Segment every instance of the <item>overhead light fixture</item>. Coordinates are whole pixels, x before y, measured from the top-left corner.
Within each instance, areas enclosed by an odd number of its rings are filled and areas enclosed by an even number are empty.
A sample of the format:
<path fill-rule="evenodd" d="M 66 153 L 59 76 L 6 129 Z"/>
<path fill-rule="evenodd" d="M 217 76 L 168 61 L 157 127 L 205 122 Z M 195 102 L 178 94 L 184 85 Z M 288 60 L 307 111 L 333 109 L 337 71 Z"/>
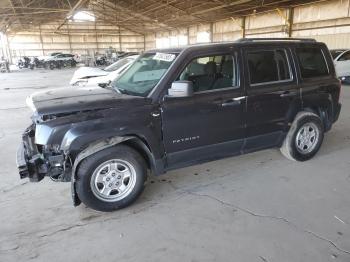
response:
<path fill-rule="evenodd" d="M 79 11 L 72 16 L 74 17 L 72 17 L 75 22 L 84 22 L 88 21 L 89 22 L 93 22 L 95 21 L 95 17 L 93 13 L 86 11 Z"/>

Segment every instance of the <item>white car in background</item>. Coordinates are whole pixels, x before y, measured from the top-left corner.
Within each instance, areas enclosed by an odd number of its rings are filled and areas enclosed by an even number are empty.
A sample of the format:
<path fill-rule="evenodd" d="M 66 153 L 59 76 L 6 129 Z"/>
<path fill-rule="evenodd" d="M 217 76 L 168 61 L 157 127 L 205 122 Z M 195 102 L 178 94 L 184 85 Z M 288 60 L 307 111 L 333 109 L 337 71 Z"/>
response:
<path fill-rule="evenodd" d="M 349 76 L 350 74 L 350 50 L 331 50 L 331 53 L 333 57 L 334 61 L 335 67 L 338 77 L 347 76 Z"/>
<path fill-rule="evenodd" d="M 89 86 L 93 85 L 94 86 L 100 84 L 106 84 L 114 80 L 134 62 L 140 55 L 132 55 L 134 56 L 129 56 L 121 59 L 107 67 L 103 69 L 90 67 L 82 67 L 77 70 L 74 74 L 70 82 L 71 85 L 76 86 Z"/>

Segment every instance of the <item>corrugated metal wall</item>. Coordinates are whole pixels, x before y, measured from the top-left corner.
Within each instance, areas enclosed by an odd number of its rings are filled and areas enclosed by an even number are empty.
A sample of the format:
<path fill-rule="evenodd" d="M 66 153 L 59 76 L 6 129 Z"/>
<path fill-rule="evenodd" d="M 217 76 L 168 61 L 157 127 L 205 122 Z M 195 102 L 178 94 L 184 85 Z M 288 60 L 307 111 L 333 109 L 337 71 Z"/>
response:
<path fill-rule="evenodd" d="M 350 48 L 350 18 L 349 14 L 350 10 L 350 1 L 340 1 L 329 1 L 321 4 L 304 6 L 295 8 L 294 15 L 293 36 L 298 37 L 312 37 L 324 42 L 331 48 Z"/>
<path fill-rule="evenodd" d="M 331 48 L 350 48 L 350 0 L 334 0 L 296 7 L 293 9 L 293 13 L 286 9 L 275 10 L 267 13 L 248 16 L 245 18 L 232 19 L 216 22 L 212 26 L 208 24 L 197 26 L 192 26 L 188 28 L 189 34 L 184 34 L 189 37 L 189 44 L 199 43 L 198 35 L 203 33 L 212 34 L 212 40 L 216 42 L 225 41 L 233 41 L 243 37 L 243 32 L 246 37 L 289 37 L 289 22 L 293 21 L 291 37 L 310 37 L 326 43 Z M 166 45 L 160 45 L 156 43 L 166 43 L 167 34 L 158 33 L 157 35 L 146 35 L 147 42 L 146 49 L 157 47 L 166 47 Z M 157 40 L 163 37 L 162 41 Z"/>
<path fill-rule="evenodd" d="M 242 19 L 230 19 L 232 20 L 227 20 L 218 22 L 213 24 L 213 41 L 215 42 L 230 41 L 241 38 L 242 36 Z"/>
<path fill-rule="evenodd" d="M 111 46 L 118 50 L 129 51 L 140 51 L 160 47 L 171 47 L 202 42 L 219 41 L 231 41 L 241 38 L 243 34 L 247 37 L 288 37 L 290 28 L 288 22 L 293 20 L 291 36 L 296 37 L 311 37 L 324 42 L 331 48 L 350 48 L 350 0 L 333 0 L 297 7 L 291 11 L 286 9 L 276 10 L 267 13 L 248 16 L 244 18 L 231 19 L 208 24 L 194 25 L 187 28 L 179 28 L 173 31 L 160 32 L 143 35 L 139 34 L 113 26 L 100 25 L 93 23 L 70 23 L 62 27 L 59 34 L 48 33 L 57 29 L 57 24 L 43 25 L 39 28 L 35 28 L 32 32 L 24 32 L 13 35 L 9 34 L 8 39 L 11 51 L 14 56 L 33 55 L 42 55 L 57 51 L 85 54 L 103 50 Z"/>
<path fill-rule="evenodd" d="M 58 24 L 49 24 L 34 28 L 29 32 L 19 32 L 15 34 L 8 33 L 8 40 L 10 49 L 13 57 L 25 56 L 35 56 L 46 55 L 55 52 L 67 52 L 75 54 L 91 54 L 99 51 L 101 52 L 110 47 L 116 48 L 117 50 L 128 51 L 141 51 L 145 49 L 144 44 L 144 36 L 140 34 L 114 26 L 99 25 L 94 23 L 68 23 L 68 25 L 64 25 L 59 32 L 53 33 L 57 28 Z"/>

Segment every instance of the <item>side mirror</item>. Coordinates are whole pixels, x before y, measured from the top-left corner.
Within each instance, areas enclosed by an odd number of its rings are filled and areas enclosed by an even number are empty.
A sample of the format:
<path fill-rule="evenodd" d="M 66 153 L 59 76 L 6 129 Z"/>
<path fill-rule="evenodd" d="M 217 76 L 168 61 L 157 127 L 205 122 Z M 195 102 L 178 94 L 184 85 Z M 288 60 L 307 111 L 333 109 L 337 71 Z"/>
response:
<path fill-rule="evenodd" d="M 98 83 L 98 86 L 102 88 L 106 88 L 107 87 L 107 83 Z"/>
<path fill-rule="evenodd" d="M 172 83 L 171 87 L 168 91 L 168 95 L 171 97 L 189 97 L 193 95 L 193 83 L 190 81 L 177 81 Z"/>
<path fill-rule="evenodd" d="M 111 83 L 110 79 L 106 84 L 106 82 L 102 83 L 98 83 L 98 87 L 99 86 L 103 88 L 107 88 Z"/>

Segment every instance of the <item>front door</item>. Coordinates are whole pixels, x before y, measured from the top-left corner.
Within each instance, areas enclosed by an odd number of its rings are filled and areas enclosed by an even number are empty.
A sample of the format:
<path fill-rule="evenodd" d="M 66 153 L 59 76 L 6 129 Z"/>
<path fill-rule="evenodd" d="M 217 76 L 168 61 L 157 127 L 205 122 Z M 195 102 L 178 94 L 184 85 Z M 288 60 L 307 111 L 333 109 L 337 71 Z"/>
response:
<path fill-rule="evenodd" d="M 244 124 L 243 117 L 245 105 L 245 97 L 242 90 L 238 84 L 238 76 L 237 58 L 233 53 L 227 52 L 227 53 L 215 55 L 209 55 L 203 54 L 189 60 L 181 73 L 175 80 L 181 80 L 192 81 L 194 89 L 194 96 L 186 97 L 172 97 L 166 96 L 161 104 L 163 132 L 163 139 L 167 157 L 168 168 L 172 168 L 203 161 L 212 160 L 234 154 L 239 153 L 243 144 L 244 132 Z"/>

